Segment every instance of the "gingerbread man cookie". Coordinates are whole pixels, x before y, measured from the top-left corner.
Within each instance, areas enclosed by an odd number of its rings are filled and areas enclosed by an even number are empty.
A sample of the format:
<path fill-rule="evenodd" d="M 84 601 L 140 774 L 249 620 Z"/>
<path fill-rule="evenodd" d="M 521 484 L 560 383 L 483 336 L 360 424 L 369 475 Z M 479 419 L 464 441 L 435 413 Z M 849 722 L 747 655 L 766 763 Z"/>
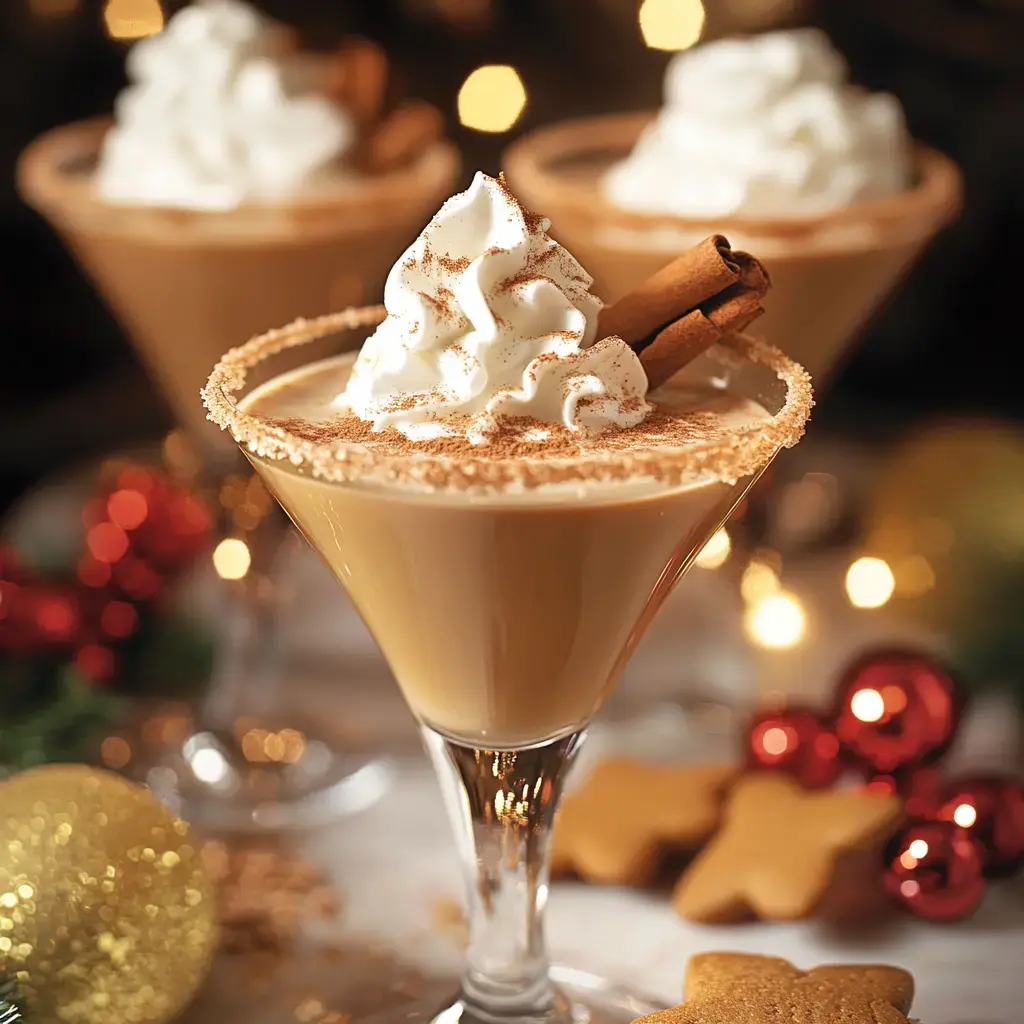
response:
<path fill-rule="evenodd" d="M 914 988 L 912 976 L 900 968 L 870 965 L 843 965 L 819 967 L 804 973 L 781 958 L 729 953 L 711 953 L 693 956 L 688 963 L 683 1004 L 639 1019 L 635 1024 L 828 1024 L 907 1024 Z"/>
<path fill-rule="evenodd" d="M 656 764 L 622 757 L 599 762 L 580 788 L 565 797 L 553 834 L 552 873 L 574 873 L 591 882 L 632 886 L 649 881 L 658 868 L 659 855 L 667 848 L 688 849 L 700 844 L 718 826 L 725 791 L 738 772 L 731 766 L 688 766 Z"/>
<path fill-rule="evenodd" d="M 682 916 L 700 922 L 731 922 L 752 916 L 780 920 L 800 918 L 811 914 L 831 884 L 841 853 L 879 847 L 902 819 L 902 803 L 897 796 L 876 794 L 862 789 L 807 791 L 786 775 L 768 772 L 747 774 L 735 784 L 726 807 L 722 828 L 679 880 L 673 894 L 673 905 Z"/>

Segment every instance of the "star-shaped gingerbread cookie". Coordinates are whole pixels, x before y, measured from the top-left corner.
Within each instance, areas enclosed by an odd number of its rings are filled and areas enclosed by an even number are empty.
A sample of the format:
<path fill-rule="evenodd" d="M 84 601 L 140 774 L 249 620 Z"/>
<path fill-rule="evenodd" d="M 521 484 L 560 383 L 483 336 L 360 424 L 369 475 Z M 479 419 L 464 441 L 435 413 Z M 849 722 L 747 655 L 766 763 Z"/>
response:
<path fill-rule="evenodd" d="M 700 844 L 718 825 L 726 789 L 738 772 L 731 766 L 666 765 L 619 757 L 600 762 L 577 790 L 565 796 L 554 830 L 552 860 L 553 874 L 576 874 L 589 881 L 606 884 L 637 885 L 649 881 L 657 869 L 660 853 L 667 848 L 688 849 Z"/>
<path fill-rule="evenodd" d="M 780 921 L 808 916 L 828 890 L 841 852 L 871 849 L 883 842 L 903 817 L 900 798 L 856 789 L 806 791 L 784 773 L 749 773 L 736 782 L 726 806 L 722 828 L 682 875 L 673 893 L 673 905 L 682 916 L 700 922 L 731 922 L 753 916 Z"/>
<path fill-rule="evenodd" d="M 821 1024 L 906 1024 L 914 989 L 912 976 L 899 968 L 870 965 L 843 965 L 819 967 L 804 973 L 783 959 L 745 954 L 712 953 L 693 956 L 688 964 L 683 1004 L 639 1019 L 635 1024 Z"/>

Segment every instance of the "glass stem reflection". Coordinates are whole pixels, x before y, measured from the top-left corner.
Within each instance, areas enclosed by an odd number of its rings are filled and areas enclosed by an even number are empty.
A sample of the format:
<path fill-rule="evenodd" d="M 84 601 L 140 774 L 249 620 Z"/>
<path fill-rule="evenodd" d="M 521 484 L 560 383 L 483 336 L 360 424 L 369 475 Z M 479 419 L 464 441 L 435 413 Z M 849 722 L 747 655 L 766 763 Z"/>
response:
<path fill-rule="evenodd" d="M 462 982 L 463 1021 L 558 1020 L 562 1015 L 550 977 L 543 922 L 548 889 L 550 832 L 565 778 L 584 735 L 579 732 L 523 750 L 497 751 L 462 746 L 424 727 L 425 742 L 437 770 L 455 833 L 468 885 L 469 935 L 466 970 Z"/>

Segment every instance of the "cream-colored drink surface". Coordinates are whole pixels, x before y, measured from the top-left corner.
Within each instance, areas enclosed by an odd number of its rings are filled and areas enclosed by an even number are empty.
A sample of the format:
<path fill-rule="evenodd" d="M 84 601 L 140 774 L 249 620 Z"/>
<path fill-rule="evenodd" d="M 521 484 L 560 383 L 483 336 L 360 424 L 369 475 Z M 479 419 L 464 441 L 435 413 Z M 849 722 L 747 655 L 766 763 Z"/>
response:
<path fill-rule="evenodd" d="M 256 467 L 301 530 L 346 588 L 389 662 L 413 711 L 428 724 L 455 738 L 494 748 L 521 746 L 577 727 L 596 710 L 648 621 L 682 570 L 726 517 L 750 479 L 729 484 L 713 478 L 670 489 L 649 480 L 573 484 L 522 492 L 482 495 L 388 485 L 326 482 L 283 462 L 253 456 Z M 266 418 L 289 420 L 289 430 L 331 431 L 332 403 L 352 356 L 310 366 L 270 382 L 242 401 L 244 411 Z M 664 400 L 682 418 L 696 414 L 718 432 L 767 419 L 767 412 L 746 398 L 689 390 L 666 393 Z"/>

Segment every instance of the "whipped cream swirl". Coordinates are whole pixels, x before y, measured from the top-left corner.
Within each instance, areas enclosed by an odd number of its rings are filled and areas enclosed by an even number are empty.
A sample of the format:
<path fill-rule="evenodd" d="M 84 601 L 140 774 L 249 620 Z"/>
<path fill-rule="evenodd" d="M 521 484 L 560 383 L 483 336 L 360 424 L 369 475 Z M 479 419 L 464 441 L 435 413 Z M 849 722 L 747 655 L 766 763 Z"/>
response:
<path fill-rule="evenodd" d="M 281 28 L 238 0 L 199 0 L 173 16 L 162 32 L 137 43 L 128 54 L 127 70 L 131 84 L 118 98 L 115 109 L 116 123 L 105 139 L 95 180 L 99 194 L 107 201 L 206 210 L 228 210 L 253 200 L 289 198 L 301 193 L 354 144 L 355 126 L 346 111 L 314 91 L 315 73 L 313 57 L 280 53 Z"/>
<path fill-rule="evenodd" d="M 847 66 L 822 31 L 801 29 L 707 43 L 672 58 L 665 79 L 665 105 L 628 158 L 610 170 L 604 181 L 605 195 L 618 206 L 637 211 L 699 217 L 733 215 L 766 216 L 828 212 L 850 203 L 895 194 L 907 187 L 909 178 L 909 141 L 899 101 L 887 94 L 869 94 L 847 83 Z"/>
<path fill-rule="evenodd" d="M 595 340 L 601 301 L 590 293 L 592 279 L 566 250 L 547 235 L 548 221 L 526 213 L 502 182 L 477 173 L 468 191 L 450 198 L 391 270 L 384 290 L 387 318 L 363 346 L 345 390 L 334 403 L 382 430 L 391 426 L 415 441 L 457 435 L 479 444 L 497 432 L 514 432 L 539 441 L 551 434 L 544 423 L 586 433 L 636 425 L 648 414 L 646 375 L 635 353 L 618 337 Z"/>

